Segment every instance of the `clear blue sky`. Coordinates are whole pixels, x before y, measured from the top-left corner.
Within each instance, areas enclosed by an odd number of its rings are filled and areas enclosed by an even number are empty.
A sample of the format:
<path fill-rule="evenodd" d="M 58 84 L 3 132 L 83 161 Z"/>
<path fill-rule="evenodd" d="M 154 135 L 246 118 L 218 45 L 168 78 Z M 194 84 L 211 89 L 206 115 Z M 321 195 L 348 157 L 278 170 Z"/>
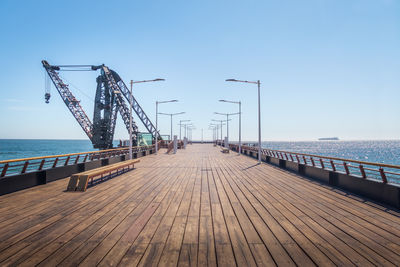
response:
<path fill-rule="evenodd" d="M 0 55 L 1 61 L 0 82 L 0 138 L 31 138 L 86 139 L 85 135 L 53 87 L 50 105 L 44 103 L 44 72 L 40 61 L 45 58 L 52 64 L 105 64 L 118 72 L 125 81 L 158 78 L 165 78 L 166 82 L 136 85 L 134 94 L 148 115 L 155 119 L 155 101 L 177 98 L 181 102 L 160 106 L 160 112 L 188 112 L 180 119 L 191 119 L 197 128 L 192 137 L 199 139 L 203 127 L 205 138 L 212 138 L 208 126 L 210 120 L 220 118 L 212 112 L 236 112 L 236 105 L 218 103 L 219 98 L 243 101 L 243 140 L 257 140 L 257 86 L 224 82 L 228 78 L 255 80 L 260 79 L 262 83 L 262 140 L 314 140 L 319 137 L 337 136 L 343 139 L 397 139 L 400 135 L 400 1 L 390 0 L 224 1 L 22 1 L 1 0 L 0 5 Z M 79 89 L 71 88 L 92 119 L 96 73 L 81 73 L 61 73 L 65 78 Z M 127 138 L 127 132 L 119 118 L 115 138 Z M 169 133 L 169 117 L 160 117 L 162 134 Z M 230 129 L 231 139 L 237 139 L 237 118 L 233 118 Z M 175 134 L 179 130 L 175 118 Z M 138 122 L 140 130 L 145 128 Z"/>

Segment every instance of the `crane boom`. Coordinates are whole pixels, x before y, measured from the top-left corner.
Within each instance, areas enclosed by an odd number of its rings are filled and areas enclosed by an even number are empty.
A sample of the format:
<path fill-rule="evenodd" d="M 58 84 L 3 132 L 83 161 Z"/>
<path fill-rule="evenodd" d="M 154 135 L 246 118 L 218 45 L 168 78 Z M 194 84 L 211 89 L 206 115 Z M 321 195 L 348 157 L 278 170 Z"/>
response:
<path fill-rule="evenodd" d="M 123 81 L 117 74 L 116 76 L 116 83 L 118 86 L 119 90 L 124 96 L 127 100 L 129 104 L 131 104 L 133 109 L 142 122 L 151 135 L 155 138 L 156 129 L 152 122 L 151 121 L 137 101 Z M 157 137 L 160 137 L 159 133 Z M 131 102 L 132 99 L 132 104 Z"/>
<path fill-rule="evenodd" d="M 126 127 L 129 133 L 130 123 L 130 112 L 122 96 L 117 84 L 116 84 L 114 76 L 119 77 L 117 73 L 104 66 L 103 65 L 102 69 L 104 80 L 106 80 L 107 87 L 108 87 L 111 92 L 115 95 L 115 97 L 119 111 L 119 112 Z M 135 146 L 137 143 L 137 138 L 138 128 L 135 122 L 132 119 L 132 133 L 133 139 Z"/>
<path fill-rule="evenodd" d="M 48 74 L 61 97 L 64 102 L 81 127 L 92 142 L 93 135 L 92 133 L 93 129 L 93 125 L 81 106 L 79 102 L 72 93 L 69 89 L 68 85 L 64 83 L 58 74 L 59 67 L 55 66 L 51 66 L 47 61 L 43 60 L 42 62 L 43 66 Z"/>

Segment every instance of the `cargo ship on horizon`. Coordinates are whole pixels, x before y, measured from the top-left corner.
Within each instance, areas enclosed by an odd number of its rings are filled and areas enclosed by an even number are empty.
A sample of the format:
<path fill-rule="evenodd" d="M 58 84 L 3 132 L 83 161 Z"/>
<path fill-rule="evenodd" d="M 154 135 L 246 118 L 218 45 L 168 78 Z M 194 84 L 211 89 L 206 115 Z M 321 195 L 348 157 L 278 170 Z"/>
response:
<path fill-rule="evenodd" d="M 319 141 L 333 141 L 331 140 L 336 141 L 340 139 L 337 137 L 327 137 L 325 138 L 318 138 Z"/>

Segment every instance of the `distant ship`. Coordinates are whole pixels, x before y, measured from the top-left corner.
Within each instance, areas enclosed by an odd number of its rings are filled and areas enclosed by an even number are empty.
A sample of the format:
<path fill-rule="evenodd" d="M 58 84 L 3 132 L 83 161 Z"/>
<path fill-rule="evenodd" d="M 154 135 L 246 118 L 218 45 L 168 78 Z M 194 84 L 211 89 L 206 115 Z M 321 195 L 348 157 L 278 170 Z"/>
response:
<path fill-rule="evenodd" d="M 317 139 L 321 141 L 332 140 L 339 140 L 339 138 L 337 137 L 329 137 L 325 138 L 319 138 Z"/>

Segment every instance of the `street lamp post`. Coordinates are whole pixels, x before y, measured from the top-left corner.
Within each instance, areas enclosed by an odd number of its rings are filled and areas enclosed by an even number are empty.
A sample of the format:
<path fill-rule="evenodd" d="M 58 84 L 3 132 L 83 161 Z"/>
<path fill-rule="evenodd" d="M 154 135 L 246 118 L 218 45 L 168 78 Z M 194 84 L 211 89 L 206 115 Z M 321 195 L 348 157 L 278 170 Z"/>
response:
<path fill-rule="evenodd" d="M 239 105 L 239 113 L 238 111 L 239 117 L 239 149 L 238 154 L 241 154 L 241 101 L 234 101 L 224 100 L 220 100 L 218 101 L 223 102 L 237 104 Z"/>
<path fill-rule="evenodd" d="M 135 81 L 131 80 L 130 83 L 130 96 L 129 100 L 130 104 L 130 112 L 129 131 L 129 137 L 130 141 L 129 146 L 129 158 L 132 159 L 132 145 L 133 147 L 132 140 L 132 130 L 133 132 L 132 125 L 132 119 L 133 101 L 133 94 L 132 92 L 133 84 L 139 83 L 152 82 L 161 81 L 165 81 L 165 79 L 164 79 L 156 78 L 158 79 L 149 80 Z M 157 129 L 156 131 L 156 136 L 157 134 Z M 157 147 L 156 150 L 157 152 Z"/>
<path fill-rule="evenodd" d="M 190 125 L 188 127 L 188 139 L 191 143 L 192 139 L 192 130 L 195 130 L 196 128 L 194 126 Z"/>
<path fill-rule="evenodd" d="M 239 82 L 246 83 L 257 84 L 258 90 L 258 162 L 261 163 L 261 116 L 260 97 L 260 80 L 254 81 L 250 81 L 231 79 L 226 79 L 226 81 L 233 82 Z"/>
<path fill-rule="evenodd" d="M 213 131 L 212 139 L 213 143 L 215 139 L 215 128 L 217 128 L 213 125 L 209 125 L 209 128 L 208 129 Z"/>
<path fill-rule="evenodd" d="M 180 130 L 179 139 L 182 140 L 181 136 L 181 132 L 182 126 L 183 125 L 182 122 L 188 122 L 191 120 L 180 120 L 179 127 L 180 125 Z"/>
<path fill-rule="evenodd" d="M 220 130 L 221 134 L 220 135 L 221 139 L 220 139 L 222 143 L 223 136 L 222 138 L 222 130 L 223 122 L 226 120 L 217 120 L 213 119 L 212 121 L 219 122 L 220 124 Z"/>
<path fill-rule="evenodd" d="M 193 124 L 190 123 L 186 123 L 188 124 L 181 124 L 184 128 L 184 137 L 187 137 L 187 126 L 191 126 Z"/>
<path fill-rule="evenodd" d="M 132 136 L 132 130 L 133 132 L 132 125 L 132 112 L 133 110 L 132 105 L 133 99 L 132 101 L 133 90 L 132 92 L 133 84 L 133 80 L 131 80 L 130 83 L 130 113 L 129 130 L 129 141 L 130 139 L 129 146 L 129 159 L 132 160 L 132 141 L 133 143 Z"/>
<path fill-rule="evenodd" d="M 158 105 L 160 104 L 174 102 L 178 102 L 178 100 L 170 100 L 166 101 L 156 101 L 156 122 L 155 139 L 155 154 L 157 154 L 158 150 Z"/>
<path fill-rule="evenodd" d="M 229 143 L 229 116 L 234 115 L 240 114 L 238 113 L 224 113 L 214 112 L 214 113 L 219 115 L 223 115 L 227 117 L 226 122 L 227 120 L 227 137 Z"/>
<path fill-rule="evenodd" d="M 221 123 L 219 124 L 211 124 L 211 126 L 214 126 L 216 130 L 215 141 L 217 141 L 219 137 L 219 133 L 220 133 L 219 131 L 221 131 L 221 137 L 222 137 L 222 126 L 226 124 L 225 123 Z M 212 121 L 216 121 L 220 122 L 220 120 L 214 120 Z M 223 119 L 222 121 L 224 121 Z"/>
<path fill-rule="evenodd" d="M 216 142 L 218 138 L 219 134 L 218 128 L 219 130 L 219 124 L 210 123 L 212 124 L 208 125 L 214 129 L 214 140 L 212 141 Z"/>
<path fill-rule="evenodd" d="M 186 112 L 180 112 L 178 113 L 159 113 L 157 114 L 166 115 L 170 116 L 171 122 L 170 137 L 172 142 L 173 134 L 173 116 L 178 115 L 184 114 Z"/>

